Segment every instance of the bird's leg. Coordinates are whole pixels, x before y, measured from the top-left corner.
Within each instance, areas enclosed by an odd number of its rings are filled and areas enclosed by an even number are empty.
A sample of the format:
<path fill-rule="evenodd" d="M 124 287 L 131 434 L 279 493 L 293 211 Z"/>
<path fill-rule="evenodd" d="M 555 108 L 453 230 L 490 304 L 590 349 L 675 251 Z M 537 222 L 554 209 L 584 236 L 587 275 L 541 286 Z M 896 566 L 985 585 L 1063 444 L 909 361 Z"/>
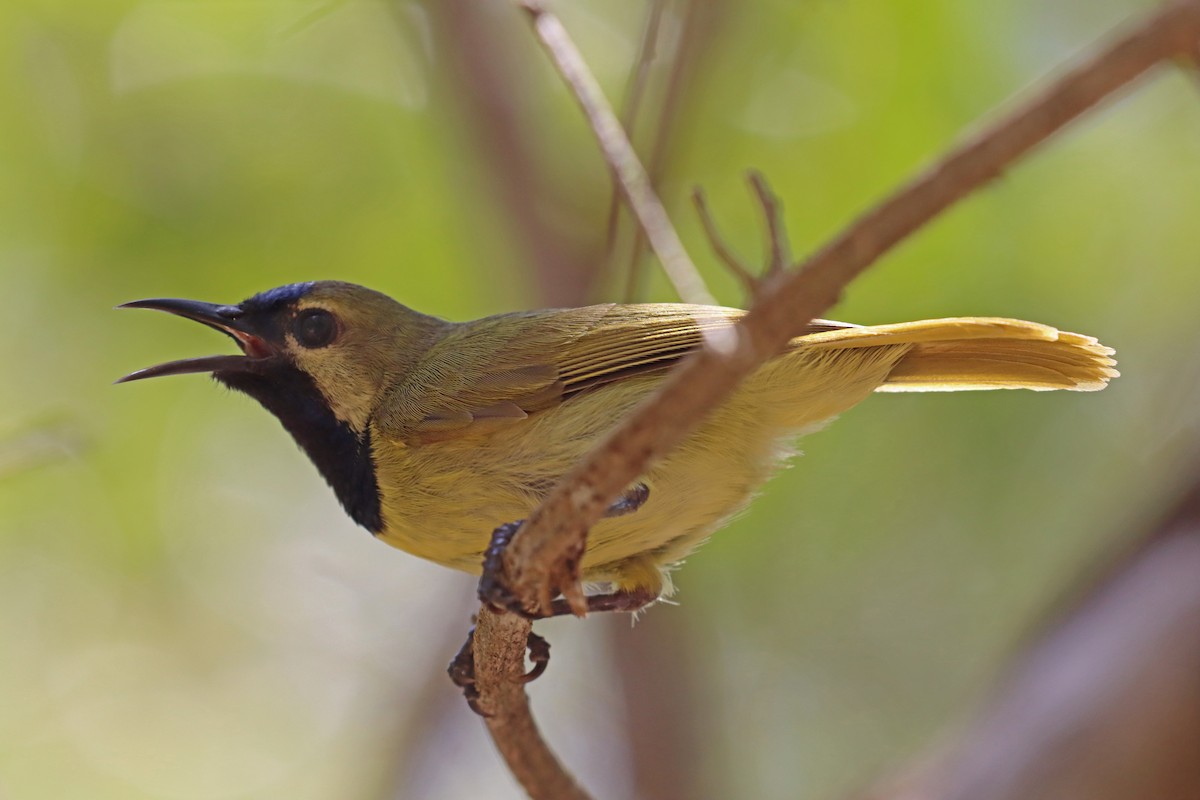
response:
<path fill-rule="evenodd" d="M 483 561 L 483 570 L 478 589 L 481 601 L 501 610 L 506 610 L 530 619 L 568 615 L 573 613 L 565 598 L 554 599 L 549 613 L 535 615 L 528 612 L 508 586 L 503 571 L 503 553 L 525 520 L 519 520 L 498 526 L 494 531 Z M 642 588 L 586 597 L 588 612 L 616 611 L 633 613 L 658 600 L 657 592 Z M 484 715 L 478 704 L 479 693 L 475 684 L 473 650 L 474 627 L 448 669 L 451 680 L 462 689 L 469 705 L 476 713 Z M 607 509 L 605 517 L 621 516 L 635 512 L 649 499 L 650 489 L 645 483 L 638 483 L 629 489 Z M 523 680 L 529 682 L 540 676 L 547 668 L 549 657 L 549 642 L 531 632 L 526 642 L 532 667 Z"/>
<path fill-rule="evenodd" d="M 610 611 L 634 613 L 648 606 L 658 599 L 658 593 L 646 589 L 635 589 L 631 590 L 620 590 L 606 594 L 592 595 L 586 597 L 588 612 L 603 612 Z M 547 617 L 561 616 L 574 613 L 564 598 L 559 598 L 553 601 L 550 612 Z"/>
<path fill-rule="evenodd" d="M 550 614 L 531 615 L 508 586 L 503 569 L 503 554 L 512 538 L 520 528 L 524 520 L 501 524 L 494 530 L 488 547 L 484 555 L 482 573 L 478 588 L 478 595 L 481 601 L 501 610 L 509 611 L 530 619 L 534 619 L 546 616 L 557 616 L 565 612 L 559 611 L 557 604 Z M 649 499 L 650 489 L 645 483 L 637 483 L 620 496 L 606 511 L 605 517 L 622 516 L 636 511 Z M 589 611 L 635 611 L 657 598 L 644 599 L 640 595 L 635 598 L 620 601 L 612 600 L 593 607 L 589 597 Z M 621 593 L 603 595 L 596 598 L 613 597 Z"/>
<path fill-rule="evenodd" d="M 510 611 L 525 617 L 529 615 L 509 587 L 503 572 L 503 554 L 513 536 L 520 528 L 525 520 L 518 520 L 513 522 L 505 523 L 494 529 L 489 545 L 484 555 L 482 572 L 478 588 L 478 596 L 481 601 L 497 609 Z"/>
<path fill-rule="evenodd" d="M 542 675 L 548 664 L 550 656 L 550 645 L 547 640 L 531 631 L 527 638 L 526 646 L 529 652 L 529 657 L 532 667 L 523 677 L 522 682 L 527 683 L 536 679 Z"/>
<path fill-rule="evenodd" d="M 621 590 L 605 594 L 591 595 L 586 597 L 588 612 L 624 612 L 631 613 L 639 611 L 656 601 L 659 594 L 647 589 L 636 589 L 632 590 Z M 549 613 L 532 615 L 519 608 L 503 608 L 531 620 L 570 615 L 574 613 L 565 599 L 560 597 L 553 601 Z M 535 648 L 530 644 L 531 658 Z"/>
<path fill-rule="evenodd" d="M 473 646 L 475 630 L 472 626 L 462 647 L 448 666 L 447 672 L 452 682 L 462 690 L 468 705 L 479 716 L 488 716 L 478 705 L 480 694 L 476 684 Z M 549 643 L 542 637 L 530 631 L 526 643 L 532 667 L 522 678 L 522 682 L 529 682 L 539 677 L 545 670 L 549 660 Z"/>
<path fill-rule="evenodd" d="M 650 491 L 647 485 L 639 482 L 629 489 L 612 503 L 603 515 L 607 518 L 626 515 L 637 511 L 649 498 Z"/>
<path fill-rule="evenodd" d="M 469 707 L 480 716 L 489 716 L 479 705 L 480 693 L 476 684 L 474 656 L 474 638 L 475 630 L 474 625 L 468 633 L 467 639 L 447 668 L 447 672 L 452 682 L 461 689 Z M 588 610 L 598 612 L 604 611 L 635 612 L 655 601 L 658 597 L 647 589 L 620 591 L 602 595 L 594 595 L 587 598 Z M 521 679 L 524 684 L 530 682 L 541 676 L 547 668 L 550 655 L 550 645 L 546 639 L 531 631 L 528 635 L 526 645 L 532 667 Z M 553 602 L 551 612 L 547 616 L 561 616 L 571 614 L 571 610 L 565 599 L 559 598 Z"/>
<path fill-rule="evenodd" d="M 487 716 L 478 705 L 479 693 L 475 679 L 473 641 L 476 627 L 472 626 L 464 643 L 447 668 L 447 672 L 451 681 L 461 689 L 469 707 L 477 714 L 481 716 Z"/>

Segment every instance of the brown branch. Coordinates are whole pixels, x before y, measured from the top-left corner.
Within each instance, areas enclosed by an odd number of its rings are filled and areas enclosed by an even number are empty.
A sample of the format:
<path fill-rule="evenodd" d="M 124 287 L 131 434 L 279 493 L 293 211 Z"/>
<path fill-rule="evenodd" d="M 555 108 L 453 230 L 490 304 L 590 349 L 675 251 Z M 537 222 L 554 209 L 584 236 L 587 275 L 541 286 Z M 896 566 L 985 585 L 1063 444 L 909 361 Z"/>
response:
<path fill-rule="evenodd" d="M 552 598 L 561 592 L 580 616 L 586 610 L 576 571 L 585 547 L 587 529 L 601 518 L 606 508 L 648 465 L 680 441 L 749 374 L 837 301 L 843 288 L 884 253 L 959 200 L 994 179 L 1042 141 L 1158 63 L 1187 51 L 1200 35 L 1200 0 L 1190 0 L 1169 6 L 1055 81 L 1052 85 L 963 144 L 862 217 L 800 267 L 773 280 L 725 342 L 711 342 L 676 368 L 656 394 L 622 421 L 544 500 L 505 553 L 504 564 L 510 586 L 531 610 L 549 609 Z"/>
<path fill-rule="evenodd" d="M 696 767 L 707 757 L 705 735 L 722 724 L 709 693 L 702 688 L 700 675 L 705 665 L 686 654 L 698 652 L 693 628 L 685 614 L 649 613 L 632 626 L 626 615 L 613 615 L 605 620 L 609 663 L 619 679 L 626 722 L 621 732 L 630 764 L 635 797 L 645 800 L 690 800 L 714 796 L 711 787 L 707 785 L 705 771 Z"/>
<path fill-rule="evenodd" d="M 513 775 L 534 800 L 587 800 L 589 796 L 563 767 L 538 731 L 524 690 L 525 654 L 531 623 L 514 615 L 497 613 L 484 606 L 479 612 L 475 630 L 475 672 L 479 711 L 483 714 L 490 734 Z"/>
<path fill-rule="evenodd" d="M 545 10 L 537 0 L 518 0 L 519 4 L 531 17 L 535 32 L 578 101 L 597 139 L 603 154 L 649 242 L 681 299 L 689 303 L 711 304 L 715 302 L 687 253 L 632 146 L 629 138 L 575 45 L 557 17 Z"/>
<path fill-rule="evenodd" d="M 619 738 L 628 764 L 632 796 L 660 800 L 682 800 L 704 796 L 703 779 L 694 766 L 705 758 L 701 732 L 720 723 L 704 712 L 712 712 L 697 681 L 698 663 L 677 656 L 687 651 L 693 634 L 684 614 L 650 614 L 631 626 L 626 615 L 608 615 L 600 632 L 610 657 L 623 711 Z M 640 53 L 632 70 L 621 113 L 621 123 L 640 153 L 652 186 L 663 199 L 663 182 L 668 166 L 680 150 L 681 133 L 694 132 L 695 126 L 681 126 L 687 102 L 703 96 L 704 81 L 718 57 L 720 40 L 732 29 L 723 23 L 731 0 L 651 0 Z M 623 197 L 614 179 L 611 189 L 608 236 L 605 254 L 606 274 L 623 285 L 618 296 L 623 303 L 638 302 L 649 266 L 645 236 L 637 225 L 626 226 Z M 659 44 L 659 29 L 668 8 L 674 33 Z"/>
<path fill-rule="evenodd" d="M 585 608 L 577 573 L 588 531 L 618 494 L 652 462 L 680 441 L 751 372 L 836 301 L 845 286 L 886 251 L 966 195 L 994 179 L 1039 143 L 1159 62 L 1189 51 L 1200 37 L 1200 0 L 1170 5 L 1053 82 L 1049 87 L 963 144 L 858 220 L 796 271 L 773 278 L 745 318 L 725 341 L 711 342 L 679 366 L 652 398 L 632 413 L 556 487 L 513 540 L 504 557 L 504 569 L 511 587 L 530 609 L 546 609 L 560 591 L 580 614 Z M 480 706 L 492 713 L 488 726 L 511 767 L 533 797 L 578 796 L 580 791 L 555 761 L 534 727 L 521 681 L 527 622 L 482 610 L 475 640 L 475 664 Z M 547 19 L 532 8 L 536 24 L 542 27 Z"/>
<path fill-rule="evenodd" d="M 1200 797 L 1200 614 L 1200 487 L 1197 483 L 1165 524 L 1142 538 L 1142 546 L 1020 660 L 993 703 L 965 733 L 955 736 L 955 745 L 922 770 L 868 795 L 875 800 L 1008 800 L 1079 797 L 1094 800 L 1193 800 Z"/>

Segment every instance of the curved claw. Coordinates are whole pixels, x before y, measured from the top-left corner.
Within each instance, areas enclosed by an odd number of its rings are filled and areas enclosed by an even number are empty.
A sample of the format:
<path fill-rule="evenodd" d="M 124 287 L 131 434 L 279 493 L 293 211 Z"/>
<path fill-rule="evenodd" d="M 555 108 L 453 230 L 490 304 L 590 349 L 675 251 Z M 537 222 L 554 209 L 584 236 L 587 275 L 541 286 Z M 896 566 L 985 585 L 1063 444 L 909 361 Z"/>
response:
<path fill-rule="evenodd" d="M 466 640 L 447 668 L 447 672 L 452 682 L 461 689 L 470 709 L 480 716 L 487 717 L 493 716 L 479 706 L 480 694 L 476 681 L 473 648 L 475 628 L 471 627 Z M 541 676 L 547 668 L 550 656 L 550 645 L 544 638 L 530 631 L 526 645 L 532 665 L 531 669 L 520 679 L 523 684 L 531 682 Z"/>
<path fill-rule="evenodd" d="M 463 645 L 448 666 L 447 673 L 453 683 L 461 689 L 469 707 L 478 715 L 486 717 L 491 716 L 478 706 L 478 702 L 480 695 L 476 683 L 475 676 L 473 642 L 476 627 L 472 626 Z"/>
<path fill-rule="evenodd" d="M 530 632 L 527 638 L 526 645 L 532 665 L 531 669 L 522 677 L 522 683 L 529 683 L 541 676 L 547 668 L 550 656 L 550 646 L 547 640 L 535 633 Z"/>
<path fill-rule="evenodd" d="M 564 614 L 556 601 L 555 607 L 547 613 L 530 611 L 510 588 L 505 574 L 503 557 L 506 549 L 523 524 L 524 519 L 502 524 L 494 529 L 483 559 L 482 572 L 477 591 L 480 601 L 500 611 L 506 611 L 530 620 Z M 647 484 L 639 482 L 633 485 L 606 510 L 605 516 L 610 518 L 630 514 L 639 510 L 649 499 L 650 489 Z"/>
<path fill-rule="evenodd" d="M 508 586 L 507 577 L 504 573 L 503 555 L 512 538 L 523 524 L 524 519 L 500 525 L 494 530 L 488 547 L 484 555 L 482 572 L 477 591 L 480 601 L 500 611 L 506 611 L 531 620 L 540 617 L 528 611 Z"/>

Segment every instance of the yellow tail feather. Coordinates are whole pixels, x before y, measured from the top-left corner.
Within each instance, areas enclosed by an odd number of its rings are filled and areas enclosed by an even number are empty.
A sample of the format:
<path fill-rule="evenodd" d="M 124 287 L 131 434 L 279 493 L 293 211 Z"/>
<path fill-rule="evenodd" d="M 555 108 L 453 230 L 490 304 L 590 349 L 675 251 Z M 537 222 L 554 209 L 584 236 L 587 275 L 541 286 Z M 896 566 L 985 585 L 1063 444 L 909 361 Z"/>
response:
<path fill-rule="evenodd" d="M 1095 391 L 1104 388 L 1109 380 L 1119 375 L 1112 357 L 1115 351 L 1091 337 L 1057 330 L 1049 326 L 1013 319 L 968 317 L 931 320 L 876 326 L 850 327 L 801 337 L 794 342 L 797 346 L 836 349 L 905 344 L 912 346 L 876 391 L 947 391 L 1010 388 L 1053 390 Z"/>

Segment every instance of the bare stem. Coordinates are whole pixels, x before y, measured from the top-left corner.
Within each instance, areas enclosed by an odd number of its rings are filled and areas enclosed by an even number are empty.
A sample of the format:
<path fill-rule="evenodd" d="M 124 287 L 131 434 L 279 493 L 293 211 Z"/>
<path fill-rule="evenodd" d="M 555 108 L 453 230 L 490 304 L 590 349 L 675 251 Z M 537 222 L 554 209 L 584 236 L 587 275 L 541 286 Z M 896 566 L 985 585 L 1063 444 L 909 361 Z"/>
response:
<path fill-rule="evenodd" d="M 651 0 L 649 11 L 637 59 L 630 78 L 622 109 L 620 122 L 631 142 L 636 139 L 636 123 L 649 78 L 650 68 L 657 55 L 657 46 L 661 21 L 667 0 Z M 614 179 L 608 212 L 606 230 L 606 258 L 611 264 L 615 259 L 619 229 L 622 192 Z M 631 277 L 636 271 L 636 257 L 631 268 Z"/>
<path fill-rule="evenodd" d="M 747 297 L 753 297 L 755 293 L 757 278 L 734 252 L 721 235 L 707 202 L 706 196 L 703 190 L 698 186 L 693 189 L 692 197 L 693 202 L 710 247 L 725 267 L 742 285 Z"/>
<path fill-rule="evenodd" d="M 688 303 L 711 304 L 715 302 L 687 253 L 614 111 L 605 98 L 601 88 L 558 18 L 546 10 L 536 0 L 519 0 L 519 5 L 530 14 L 535 32 L 578 101 L 595 134 L 606 161 L 612 169 L 633 212 L 681 299 Z"/>
<path fill-rule="evenodd" d="M 747 177 L 763 215 L 767 242 L 765 266 L 761 277 L 750 270 L 732 250 L 721 235 L 709 207 L 703 189 L 694 187 L 692 196 L 694 205 L 710 246 L 724 265 L 743 286 L 748 298 L 753 299 L 762 292 L 764 285 L 777 278 L 791 265 L 790 247 L 782 217 L 781 203 L 771 190 L 765 178 L 761 173 L 751 170 Z"/>
<path fill-rule="evenodd" d="M 543 738 L 532 715 L 524 685 L 526 644 L 532 626 L 529 622 L 514 615 L 497 613 L 484 606 L 478 614 L 475 632 L 475 657 L 476 685 L 479 691 L 478 707 L 483 713 L 491 736 L 513 775 L 534 800 L 587 800 L 589 796 L 560 763 Z"/>
<path fill-rule="evenodd" d="M 782 274 L 785 269 L 791 266 L 790 248 L 784 223 L 782 217 L 782 205 L 770 188 L 764 176 L 759 171 L 751 171 L 747 177 L 763 212 L 765 220 L 768 258 L 764 278 L 768 280 Z"/>

